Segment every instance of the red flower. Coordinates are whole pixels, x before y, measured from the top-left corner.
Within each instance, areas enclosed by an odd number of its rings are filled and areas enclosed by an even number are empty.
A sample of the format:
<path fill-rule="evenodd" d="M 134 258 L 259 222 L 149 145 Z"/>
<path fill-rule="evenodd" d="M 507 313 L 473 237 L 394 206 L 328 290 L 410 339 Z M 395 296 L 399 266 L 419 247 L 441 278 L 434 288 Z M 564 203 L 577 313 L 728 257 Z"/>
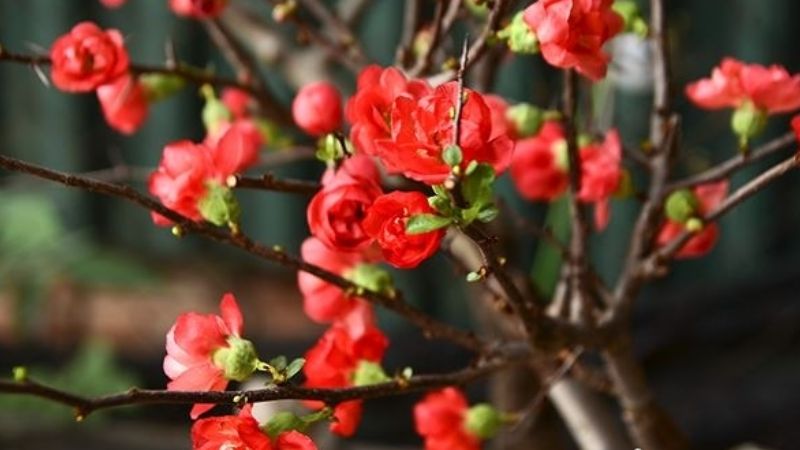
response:
<path fill-rule="evenodd" d="M 53 44 L 50 51 L 50 55 L 52 62 L 51 78 L 55 86 L 64 91 L 71 92 L 89 92 L 104 84 L 110 83 L 127 71 L 129 63 L 128 55 L 121 34 L 117 29 L 103 30 L 91 22 L 81 22 L 73 27 L 69 33 L 58 38 Z"/>
<path fill-rule="evenodd" d="M 212 314 L 204 315 L 192 312 L 180 315 L 166 336 L 166 346 L 167 354 L 163 363 L 163 368 L 167 376 L 172 380 L 168 384 L 168 390 L 177 391 L 222 391 L 226 387 L 231 374 L 224 364 L 225 353 L 219 350 L 230 349 L 242 342 L 241 335 L 243 328 L 243 319 L 237 303 L 233 295 L 229 293 L 223 296 L 220 305 L 221 316 Z M 213 407 L 213 404 L 195 404 L 191 411 L 191 418 L 196 418 Z"/>
<path fill-rule="evenodd" d="M 190 17 L 198 19 L 211 18 L 218 16 L 228 4 L 228 0 L 170 0 L 170 8 L 178 15 Z"/>
<path fill-rule="evenodd" d="M 241 171 L 256 161 L 258 146 L 255 141 L 256 137 L 248 124 L 239 122 L 228 126 L 220 137 L 207 140 L 213 147 L 206 144 L 196 144 L 185 140 L 172 143 L 165 147 L 159 167 L 150 177 L 148 185 L 150 193 L 159 198 L 165 206 L 195 221 L 203 220 L 198 208 L 198 203 L 205 196 L 209 182 L 224 183 L 228 176 Z M 171 221 L 153 212 L 153 220 L 157 225 L 166 226 L 171 225 Z"/>
<path fill-rule="evenodd" d="M 244 118 L 248 116 L 248 106 L 251 100 L 250 94 L 243 90 L 236 88 L 224 88 L 221 95 L 221 100 L 236 119 Z"/>
<path fill-rule="evenodd" d="M 328 170 L 323 177 L 323 188 L 312 199 L 307 210 L 307 219 L 311 233 L 331 249 L 346 252 L 361 251 L 370 245 L 372 240 L 362 229 L 362 222 L 368 208 L 382 192 L 380 185 L 380 175 L 370 157 L 357 155 L 346 160 L 338 170 Z"/>
<path fill-rule="evenodd" d="M 311 438 L 295 430 L 287 431 L 278 435 L 273 445 L 268 436 L 260 429 L 259 424 L 252 415 L 252 405 L 247 404 L 237 416 L 227 416 L 207 418 L 196 421 L 192 427 L 192 438 L 193 450 L 219 450 L 224 449 L 249 450 L 318 450 Z"/>
<path fill-rule="evenodd" d="M 607 132 L 603 144 L 592 143 L 580 149 L 581 169 L 581 188 L 578 197 L 582 202 L 595 202 L 595 221 L 597 229 L 602 230 L 607 226 L 609 219 L 609 200 L 619 187 L 622 178 L 621 161 L 622 147 L 618 131 L 614 129 Z"/>
<path fill-rule="evenodd" d="M 593 80 L 602 79 L 606 73 L 609 57 L 602 49 L 604 44 L 623 29 L 623 19 L 612 8 L 613 0 L 538 0 L 524 10 L 524 19 L 537 36 L 543 57 L 550 65 L 565 69 L 574 68 L 580 73 Z"/>
<path fill-rule="evenodd" d="M 746 64 L 732 58 L 725 58 L 719 66 L 713 70 L 711 78 L 702 79 L 686 86 L 686 94 L 690 100 L 699 106 L 706 109 L 739 108 L 745 101 L 750 101 L 758 109 L 768 114 L 788 112 L 800 108 L 800 75 L 791 76 L 783 67 L 774 65 L 767 67 L 755 64 Z"/>
<path fill-rule="evenodd" d="M 442 151 L 453 142 L 454 124 L 453 116 L 458 95 L 457 82 L 450 82 L 438 87 L 430 94 L 418 100 L 403 95 L 395 99 L 391 117 L 392 139 L 378 141 L 378 155 L 390 173 L 401 173 L 406 176 L 430 184 L 436 184 L 445 180 L 450 173 L 450 168 L 442 159 Z M 459 143 L 463 154 L 462 169 L 472 161 L 492 165 L 498 175 L 510 165 L 514 145 L 507 133 L 507 127 L 495 127 L 491 110 L 480 93 L 465 88 L 465 98 L 461 115 Z"/>
<path fill-rule="evenodd" d="M 355 94 L 348 100 L 345 111 L 347 119 L 352 124 L 350 138 L 357 150 L 370 155 L 378 155 L 376 140 L 391 138 L 391 130 L 392 106 L 395 99 L 400 96 L 417 99 L 429 93 L 431 89 L 426 82 L 419 80 L 408 80 L 402 72 L 395 68 L 391 67 L 384 69 L 375 65 L 371 65 L 362 70 L 357 81 L 357 88 Z"/>
<path fill-rule="evenodd" d="M 326 323 L 341 319 L 353 310 L 362 301 L 348 295 L 339 287 L 329 283 L 309 273 L 301 271 L 298 274 L 298 284 L 304 298 L 304 310 L 307 316 L 317 322 Z M 301 247 L 301 256 L 304 261 L 316 265 L 339 275 L 344 276 L 358 264 L 366 261 L 366 256 L 359 253 L 349 253 L 333 251 L 316 238 L 310 237 L 304 241 Z"/>
<path fill-rule="evenodd" d="M 366 233 L 377 241 L 387 262 L 398 268 L 413 268 L 436 252 L 444 235 L 444 229 L 413 235 L 406 233 L 406 224 L 410 216 L 425 213 L 434 213 L 427 200 L 426 196 L 419 192 L 404 192 L 396 191 L 381 196 L 375 200 L 368 210 L 362 225 Z"/>
<path fill-rule="evenodd" d="M 703 256 L 712 250 L 719 236 L 719 226 L 715 223 L 706 223 L 701 230 L 693 235 L 676 254 L 676 258 L 694 258 Z M 709 213 L 723 201 L 728 192 L 728 181 L 720 181 L 720 182 L 704 184 L 694 188 L 694 193 L 699 203 L 698 214 L 701 217 Z M 681 234 L 686 229 L 684 224 L 670 220 L 666 220 L 657 237 L 657 242 L 659 246 L 665 245 Z"/>
<path fill-rule="evenodd" d="M 465 421 L 468 405 L 466 398 L 458 389 L 450 387 L 426 395 L 424 399 L 414 406 L 414 415 L 416 431 L 425 439 L 425 450 L 480 450 L 480 440 L 465 429 Z"/>
<path fill-rule="evenodd" d="M 306 363 L 303 368 L 306 379 L 306 387 L 338 388 L 351 386 L 354 374 L 361 361 L 378 362 L 382 359 L 388 344 L 388 339 L 374 324 L 374 319 L 370 305 L 364 303 L 363 308 L 358 309 L 359 314 L 350 314 L 348 323 L 337 323 L 330 327 L 314 346 L 306 354 Z M 355 431 L 360 421 L 362 410 L 360 400 L 339 403 L 334 411 L 335 422 L 330 425 L 331 431 L 344 437 L 351 436 Z M 318 402 L 309 402 L 309 407 L 319 407 Z"/>
<path fill-rule="evenodd" d="M 544 123 L 538 134 L 532 137 L 517 141 L 510 169 L 511 178 L 518 192 L 525 198 L 529 200 L 537 200 L 552 201 L 564 193 L 569 183 L 567 168 L 568 163 L 567 146 L 562 127 L 558 122 L 549 121 Z"/>
<path fill-rule="evenodd" d="M 105 119 L 111 127 L 124 134 L 131 134 L 137 131 L 147 117 L 149 104 L 144 88 L 135 77 L 128 75 L 118 77 L 114 82 L 97 87 L 97 94 Z"/>
<path fill-rule="evenodd" d="M 320 136 L 336 131 L 341 127 L 342 117 L 342 100 L 338 89 L 331 83 L 324 81 L 320 81 L 304 85 L 293 100 L 292 111 L 294 122 L 307 133 L 313 136 Z"/>

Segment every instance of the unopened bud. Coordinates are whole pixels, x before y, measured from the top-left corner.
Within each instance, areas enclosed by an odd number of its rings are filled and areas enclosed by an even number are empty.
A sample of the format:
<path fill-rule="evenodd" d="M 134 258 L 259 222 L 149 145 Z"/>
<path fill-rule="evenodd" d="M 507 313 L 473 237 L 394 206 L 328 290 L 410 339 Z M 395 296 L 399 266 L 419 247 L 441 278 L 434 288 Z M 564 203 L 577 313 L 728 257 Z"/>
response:
<path fill-rule="evenodd" d="M 389 272 L 376 265 L 362 263 L 357 265 L 345 273 L 345 278 L 351 281 L 361 287 L 373 292 L 387 294 L 394 291 L 393 280 Z"/>
<path fill-rule="evenodd" d="M 201 94 L 205 99 L 205 104 L 202 113 L 202 120 L 208 133 L 212 134 L 222 125 L 229 122 L 232 118 L 232 114 L 222 101 L 217 98 L 213 88 L 209 85 L 205 85 L 200 89 Z"/>
<path fill-rule="evenodd" d="M 247 340 L 233 336 L 228 339 L 228 347 L 221 348 L 214 353 L 213 358 L 214 364 L 224 370 L 224 377 L 229 380 L 239 381 L 243 381 L 250 377 L 257 369 L 259 365 L 259 360 L 255 348 L 251 342 Z"/>
<path fill-rule="evenodd" d="M 149 101 L 153 102 L 165 99 L 180 91 L 186 84 L 185 79 L 179 76 L 171 74 L 151 73 L 147 73 L 139 76 L 139 81 L 143 87 Z"/>
<path fill-rule="evenodd" d="M 691 219 L 696 216 L 699 206 L 699 201 L 694 193 L 688 189 L 680 189 L 670 194 L 665 204 L 665 215 L 672 221 L 685 224 Z"/>
<path fill-rule="evenodd" d="M 391 380 L 386 374 L 382 367 L 377 363 L 365 360 L 360 360 L 353 376 L 353 386 L 365 386 L 377 384 L 389 381 Z"/>
<path fill-rule="evenodd" d="M 734 111 L 731 121 L 731 125 L 734 132 L 739 138 L 740 149 L 747 150 L 750 139 L 760 134 L 765 128 L 768 116 L 766 112 L 756 107 L 752 102 L 747 101 Z"/>
<path fill-rule="evenodd" d="M 504 424 L 503 415 L 489 404 L 483 403 L 471 407 L 467 412 L 465 419 L 465 425 L 466 429 L 476 436 L 482 439 L 488 439 L 495 436 Z"/>
<path fill-rule="evenodd" d="M 497 33 L 498 38 L 506 41 L 509 48 L 512 52 L 522 54 L 534 54 L 539 52 L 539 43 L 536 35 L 524 19 L 523 12 L 521 11 L 516 14 L 508 25 Z"/>
<path fill-rule="evenodd" d="M 508 108 L 506 112 L 506 118 L 513 123 L 517 135 L 523 138 L 536 135 L 540 130 L 544 120 L 544 114 L 541 109 L 533 105 L 526 103 L 519 103 Z"/>
<path fill-rule="evenodd" d="M 641 13 L 635 0 L 616 0 L 612 7 L 614 11 L 622 17 L 624 22 L 624 31 L 627 32 L 636 34 L 641 37 L 646 37 L 649 31 L 647 23 L 642 17 Z"/>
<path fill-rule="evenodd" d="M 206 195 L 197 203 L 198 210 L 203 218 L 214 225 L 223 226 L 233 223 L 238 223 L 241 211 L 238 202 L 230 188 L 215 182 L 212 182 L 207 185 Z"/>

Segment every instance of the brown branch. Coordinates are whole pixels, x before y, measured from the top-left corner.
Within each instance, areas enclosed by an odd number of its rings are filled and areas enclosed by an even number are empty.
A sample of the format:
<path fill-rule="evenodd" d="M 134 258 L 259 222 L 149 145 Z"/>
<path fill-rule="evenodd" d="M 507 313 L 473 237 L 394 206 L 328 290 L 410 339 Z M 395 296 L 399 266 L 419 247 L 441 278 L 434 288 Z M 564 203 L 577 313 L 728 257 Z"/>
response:
<path fill-rule="evenodd" d="M 181 233 L 194 233 L 218 242 L 233 246 L 252 254 L 290 269 L 309 273 L 348 292 L 358 292 L 359 297 L 393 311 L 402 316 L 421 329 L 426 337 L 444 339 L 463 347 L 478 352 L 483 352 L 486 348 L 484 343 L 471 333 L 456 328 L 435 319 L 404 301 L 401 295 L 390 296 L 363 289 L 354 283 L 334 273 L 290 255 L 279 248 L 269 247 L 253 241 L 243 234 L 226 231 L 203 222 L 195 222 L 168 208 L 128 186 L 94 180 L 84 177 L 56 171 L 8 157 L 0 155 L 0 167 L 10 171 L 25 173 L 69 186 L 124 199 L 159 214 L 176 223 Z"/>
<path fill-rule="evenodd" d="M 718 220 L 725 214 L 741 203 L 765 188 L 800 165 L 800 152 L 772 167 L 747 183 L 732 193 L 714 209 L 703 217 L 704 222 L 708 223 Z M 660 248 L 643 263 L 643 270 L 648 277 L 661 272 L 658 268 L 673 257 L 695 234 L 685 230 L 678 236 Z"/>
<path fill-rule="evenodd" d="M 179 391 L 153 390 L 133 388 L 125 392 L 95 397 L 84 397 L 30 380 L 19 382 L 8 380 L 0 380 L 0 393 L 8 395 L 23 395 L 36 397 L 73 407 L 77 418 L 81 420 L 93 412 L 100 410 L 125 406 L 149 404 L 193 404 L 197 403 L 218 404 L 234 404 L 255 403 L 289 399 L 302 400 L 317 400 L 332 405 L 348 400 L 377 398 L 407 394 L 450 386 L 466 384 L 491 373 L 524 362 L 526 357 L 500 358 L 447 374 L 420 375 L 367 386 L 331 389 L 312 388 L 284 385 L 245 391 Z"/>
<path fill-rule="evenodd" d="M 406 0 L 404 10 L 403 26 L 400 39 L 395 54 L 395 64 L 404 68 L 408 63 L 413 53 L 413 44 L 418 30 L 419 24 L 421 0 Z"/>
<path fill-rule="evenodd" d="M 317 182 L 304 180 L 290 179 L 282 179 L 277 177 L 271 173 L 266 173 L 258 177 L 248 177 L 241 175 L 232 175 L 226 180 L 226 184 L 231 188 L 252 189 L 280 192 L 294 193 L 306 195 L 313 195 L 321 189 L 321 185 Z"/>
<path fill-rule="evenodd" d="M 257 88 L 249 83 L 211 74 L 204 70 L 183 65 L 171 66 L 156 66 L 141 64 L 130 64 L 130 70 L 136 74 L 159 74 L 177 76 L 188 82 L 198 85 L 209 84 L 216 87 L 228 87 L 240 89 L 248 93 L 261 103 L 274 105 L 264 112 L 272 119 L 285 123 L 290 116 L 281 110 L 267 92 Z M 30 55 L 11 52 L 0 46 L 0 61 L 4 61 L 28 65 L 36 67 L 53 64 L 50 57 L 43 55 Z"/>
<path fill-rule="evenodd" d="M 327 7 L 321 0 L 298 0 L 298 2 L 316 18 L 321 23 L 335 33 L 336 41 L 341 44 L 345 51 L 351 53 L 353 59 L 362 66 L 367 63 L 367 58 L 360 46 L 358 40 L 353 32 L 347 24 Z"/>
<path fill-rule="evenodd" d="M 740 152 L 735 156 L 707 170 L 695 175 L 668 184 L 665 189 L 669 192 L 683 188 L 688 188 L 703 184 L 721 180 L 727 178 L 738 170 L 776 153 L 792 144 L 796 144 L 797 140 L 793 132 L 789 132 L 762 145 L 754 150 L 744 153 Z"/>
<path fill-rule="evenodd" d="M 436 4 L 433 20 L 433 27 L 431 31 L 431 41 L 427 47 L 417 60 L 415 65 L 408 73 L 413 77 L 420 77 L 430 66 L 436 49 L 437 49 L 442 36 L 445 32 L 443 29 L 443 23 L 445 8 L 444 0 L 436 1 Z"/>

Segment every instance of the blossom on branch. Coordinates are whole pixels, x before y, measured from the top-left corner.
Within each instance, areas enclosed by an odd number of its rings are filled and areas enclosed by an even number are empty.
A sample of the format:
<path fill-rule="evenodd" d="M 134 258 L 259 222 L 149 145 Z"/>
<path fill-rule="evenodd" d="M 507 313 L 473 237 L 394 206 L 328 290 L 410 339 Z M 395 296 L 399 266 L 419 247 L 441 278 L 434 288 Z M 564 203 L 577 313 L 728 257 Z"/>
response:
<path fill-rule="evenodd" d="M 257 421 L 252 415 L 252 405 L 247 404 L 236 416 L 224 416 L 201 419 L 195 422 L 191 430 L 193 450 L 220 450 L 224 449 L 247 450 L 317 450 L 316 446 L 310 438 L 304 434 L 294 430 L 282 432 L 273 440 L 261 430 Z"/>
<path fill-rule="evenodd" d="M 376 240 L 386 261 L 394 267 L 406 269 L 415 267 L 438 251 L 445 230 L 441 229 L 419 234 L 411 234 L 407 232 L 406 227 L 410 217 L 420 214 L 432 214 L 436 212 L 429 204 L 426 196 L 417 191 L 407 192 L 396 191 L 378 197 L 369 208 L 363 222 L 363 229 L 370 237 Z"/>
<path fill-rule="evenodd" d="M 70 32 L 58 38 L 53 44 L 50 51 L 50 57 L 52 61 L 51 76 L 54 85 L 61 90 L 69 92 L 90 92 L 104 84 L 111 83 L 128 71 L 129 59 L 122 35 L 119 31 L 114 29 L 104 30 L 91 22 L 81 22 L 73 27 Z"/>
<path fill-rule="evenodd" d="M 243 317 L 234 296 L 229 293 L 224 295 L 220 303 L 221 315 L 208 314 L 204 315 L 193 312 L 180 315 L 166 336 L 166 345 L 167 355 L 164 359 L 163 368 L 170 381 L 167 388 L 173 391 L 221 391 L 225 389 L 229 380 L 243 381 L 255 371 L 259 362 L 252 342 L 242 339 Z M 195 404 L 190 414 L 193 419 L 214 407 L 212 404 Z"/>
<path fill-rule="evenodd" d="M 342 122 L 342 100 L 338 89 L 331 83 L 324 81 L 320 81 L 304 85 L 294 98 L 292 105 L 292 114 L 295 123 L 308 134 L 317 137 L 340 130 Z"/>
<path fill-rule="evenodd" d="M 423 400 L 417 403 L 414 408 L 414 418 L 416 431 L 425 439 L 425 450 L 480 450 L 480 439 L 466 428 L 467 414 L 469 407 L 466 399 L 461 391 L 453 387 L 449 387 L 438 391 L 432 392 L 426 395 Z"/>
<path fill-rule="evenodd" d="M 363 252 L 372 242 L 372 238 L 363 230 L 362 223 L 367 209 L 382 193 L 379 170 L 368 156 L 357 155 L 347 159 L 338 169 L 329 169 L 324 175 L 322 181 L 323 187 L 312 199 L 307 210 L 307 221 L 312 234 L 331 249 L 344 252 Z"/>
<path fill-rule="evenodd" d="M 216 17 L 224 10 L 228 3 L 228 0 L 169 0 L 169 5 L 175 14 L 198 19 L 206 19 Z"/>
<path fill-rule="evenodd" d="M 612 9 L 613 0 L 538 0 L 524 10 L 524 19 L 534 32 L 539 42 L 539 46 L 544 59 L 551 65 L 564 69 L 574 69 L 591 80 L 597 81 L 605 77 L 610 57 L 603 50 L 603 44 L 623 30 L 624 24 L 623 18 Z"/>
<path fill-rule="evenodd" d="M 122 75 L 112 82 L 98 87 L 96 93 L 107 123 L 116 130 L 124 134 L 132 134 L 138 130 L 147 117 L 149 109 L 149 105 L 146 90 L 135 76 L 129 75 Z"/>
<path fill-rule="evenodd" d="M 684 259 L 701 257 L 710 252 L 718 240 L 719 234 L 719 227 L 717 223 L 703 223 L 703 217 L 719 205 L 726 197 L 728 190 L 728 181 L 721 181 L 701 185 L 694 188 L 689 194 L 690 211 L 681 217 L 675 217 L 675 214 L 670 214 L 669 203 L 668 201 L 667 219 L 661 228 L 656 239 L 659 246 L 666 245 L 685 231 L 694 233 L 691 237 L 676 254 L 676 258 Z"/>

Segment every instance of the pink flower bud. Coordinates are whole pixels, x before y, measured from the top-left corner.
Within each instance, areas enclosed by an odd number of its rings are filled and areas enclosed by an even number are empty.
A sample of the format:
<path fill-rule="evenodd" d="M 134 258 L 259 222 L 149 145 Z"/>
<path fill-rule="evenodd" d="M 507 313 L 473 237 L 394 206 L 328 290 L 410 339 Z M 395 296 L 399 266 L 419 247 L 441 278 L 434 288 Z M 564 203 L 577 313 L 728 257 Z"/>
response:
<path fill-rule="evenodd" d="M 335 86 L 328 82 L 321 81 L 306 85 L 299 91 L 292 104 L 292 112 L 295 123 L 307 133 L 313 136 L 320 136 L 335 131 L 340 128 L 342 120 L 342 100 L 340 94 Z"/>

